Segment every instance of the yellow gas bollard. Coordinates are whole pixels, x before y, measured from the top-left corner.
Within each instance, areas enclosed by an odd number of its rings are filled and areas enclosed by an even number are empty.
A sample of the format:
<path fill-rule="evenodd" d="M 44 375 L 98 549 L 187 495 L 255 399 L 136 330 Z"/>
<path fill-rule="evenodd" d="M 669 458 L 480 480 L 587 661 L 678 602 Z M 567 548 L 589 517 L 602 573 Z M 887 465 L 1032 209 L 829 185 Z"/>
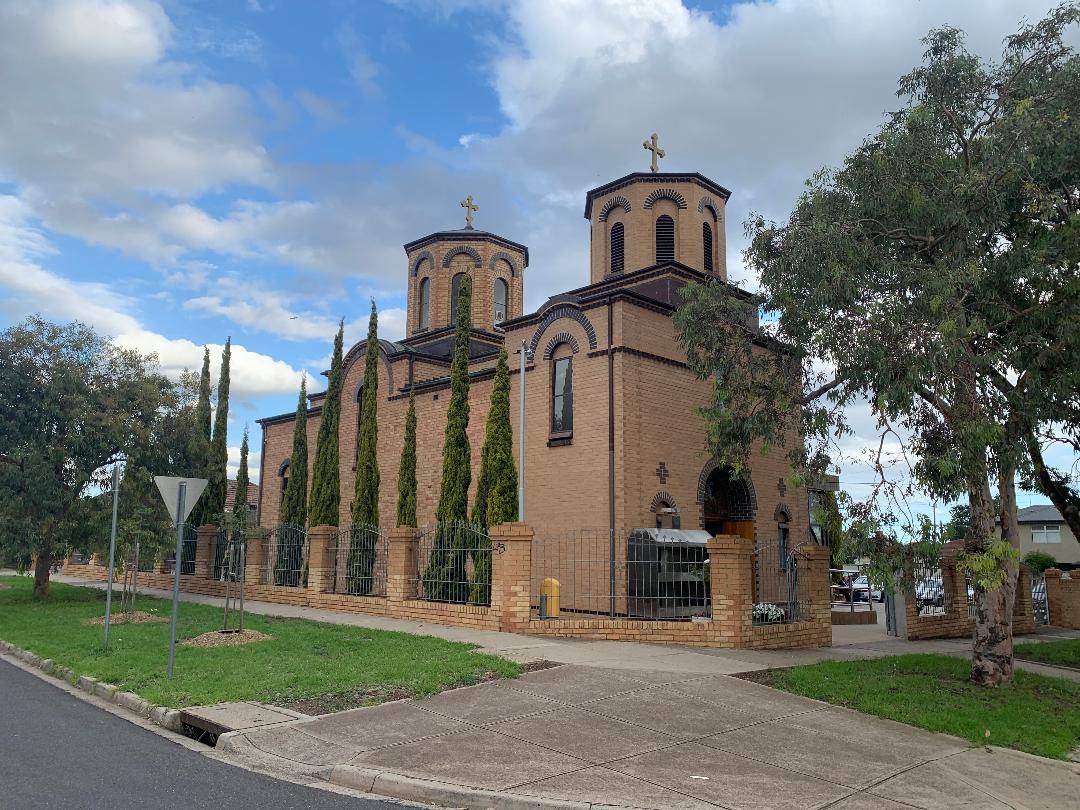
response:
<path fill-rule="evenodd" d="M 560 608 L 559 602 L 560 584 L 557 579 L 549 577 L 543 580 L 540 591 L 540 618 L 556 618 L 559 616 Z"/>

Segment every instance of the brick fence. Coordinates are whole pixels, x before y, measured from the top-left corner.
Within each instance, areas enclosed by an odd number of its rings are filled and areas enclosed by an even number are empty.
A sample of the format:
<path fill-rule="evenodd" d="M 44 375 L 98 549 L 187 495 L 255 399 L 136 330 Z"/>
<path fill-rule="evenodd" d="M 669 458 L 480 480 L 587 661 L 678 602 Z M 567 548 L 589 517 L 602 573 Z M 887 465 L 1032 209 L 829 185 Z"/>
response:
<path fill-rule="evenodd" d="M 904 603 L 906 638 L 913 641 L 930 639 L 971 637 L 974 629 L 974 618 L 970 615 L 966 579 L 956 563 L 961 544 L 954 542 L 943 547 L 940 560 L 941 579 L 944 603 L 943 613 L 919 616 L 918 600 L 914 594 L 907 594 Z M 1035 626 L 1032 602 L 1032 588 L 1030 568 L 1021 564 L 1019 568 L 1013 617 L 1013 634 L 1025 634 L 1034 632 Z"/>
<path fill-rule="evenodd" d="M 1049 617 L 1051 625 L 1064 628 L 1080 629 L 1080 570 L 1073 571 L 1071 576 L 1054 567 L 1045 572 L 1046 593 Z"/>
<path fill-rule="evenodd" d="M 831 645 L 832 636 L 828 549 L 812 545 L 795 552 L 802 557 L 800 588 L 806 588 L 803 613 L 799 621 L 783 624 L 753 625 L 753 540 L 725 534 L 709 540 L 712 617 L 709 621 L 663 621 L 582 617 L 540 619 L 532 617 L 532 529 L 523 523 L 495 525 L 490 531 L 492 549 L 490 606 L 457 604 L 424 600 L 418 592 L 419 533 L 413 528 L 392 529 L 386 534 L 386 595 L 370 596 L 332 593 L 335 527 L 319 526 L 309 529 L 306 585 L 283 586 L 250 581 L 245 584 L 246 599 L 400 618 L 448 625 L 549 636 L 635 641 L 708 647 L 783 648 Z M 213 580 L 214 545 L 220 536 L 215 526 L 198 528 L 194 575 L 180 575 L 180 588 L 184 592 L 223 597 L 226 583 Z M 267 547 L 256 532 L 250 533 L 246 561 L 249 573 L 268 568 Z M 103 581 L 108 572 L 96 559 L 82 566 L 69 559 L 63 573 Z M 171 590 L 173 575 L 162 566 L 153 572 L 139 572 L 139 584 L 149 587 Z"/>

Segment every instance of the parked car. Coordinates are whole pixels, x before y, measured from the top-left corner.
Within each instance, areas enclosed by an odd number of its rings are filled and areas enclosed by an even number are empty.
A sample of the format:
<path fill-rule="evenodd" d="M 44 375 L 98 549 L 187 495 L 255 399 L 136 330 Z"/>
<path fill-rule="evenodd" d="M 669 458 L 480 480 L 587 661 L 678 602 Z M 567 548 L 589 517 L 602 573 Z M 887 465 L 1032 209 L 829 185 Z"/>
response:
<path fill-rule="evenodd" d="M 931 606 L 938 607 L 943 607 L 944 603 L 944 592 L 941 580 L 938 578 L 930 578 L 917 584 L 916 589 L 916 597 L 920 606 L 927 607 Z"/>
<path fill-rule="evenodd" d="M 854 580 L 852 584 L 852 589 L 854 601 L 860 601 L 867 602 L 871 600 L 879 602 L 884 602 L 885 596 L 884 590 L 875 586 L 871 586 L 866 575 L 861 575 Z"/>

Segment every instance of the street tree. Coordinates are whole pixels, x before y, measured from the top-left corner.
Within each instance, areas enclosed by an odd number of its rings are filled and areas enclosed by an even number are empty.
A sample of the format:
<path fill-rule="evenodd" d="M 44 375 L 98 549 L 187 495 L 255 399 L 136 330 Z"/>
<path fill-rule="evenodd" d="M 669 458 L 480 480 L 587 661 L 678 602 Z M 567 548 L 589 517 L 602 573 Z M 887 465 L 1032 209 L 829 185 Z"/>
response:
<path fill-rule="evenodd" d="M 377 453 L 378 429 L 377 421 L 378 401 L 378 319 L 376 305 L 372 299 L 365 350 L 365 365 L 361 391 L 354 498 L 352 506 L 353 525 L 379 527 L 379 499 L 380 477 Z M 372 573 L 375 565 L 376 549 L 367 530 L 351 539 L 347 565 L 348 569 L 347 588 L 350 593 L 369 594 L 373 584 Z"/>
<path fill-rule="evenodd" d="M 322 408 L 316 443 L 309 508 L 308 521 L 310 526 L 325 525 L 337 526 L 339 522 L 340 499 L 339 433 L 342 381 L 343 326 L 342 320 L 335 338 L 327 389 Z"/>
<path fill-rule="evenodd" d="M 416 500 L 417 490 L 416 467 L 416 426 L 415 393 L 410 391 L 409 403 L 406 417 L 403 448 L 399 467 L 398 486 L 397 527 L 416 527 Z"/>

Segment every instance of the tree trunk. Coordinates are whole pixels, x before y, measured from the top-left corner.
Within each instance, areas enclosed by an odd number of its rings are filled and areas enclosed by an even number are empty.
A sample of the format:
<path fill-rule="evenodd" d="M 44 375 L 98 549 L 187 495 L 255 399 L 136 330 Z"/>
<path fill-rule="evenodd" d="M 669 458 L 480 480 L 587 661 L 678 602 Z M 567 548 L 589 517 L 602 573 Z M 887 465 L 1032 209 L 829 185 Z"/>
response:
<path fill-rule="evenodd" d="M 36 597 L 46 597 L 48 594 L 51 570 L 52 558 L 52 548 L 51 543 L 44 543 L 35 558 L 33 594 Z"/>
<path fill-rule="evenodd" d="M 973 631 L 973 647 L 970 679 L 973 683 L 986 687 L 995 687 L 1013 682 L 1013 654 L 1012 619 L 1017 569 L 1016 563 L 1010 560 L 1006 568 L 1005 579 L 1001 587 L 986 592 L 977 582 L 972 582 L 975 593 L 975 625 Z M 988 551 L 994 539 L 995 517 L 988 481 L 984 478 L 980 485 L 970 487 L 971 527 L 966 545 L 969 551 L 978 553 Z M 1002 515 L 1010 511 L 1015 526 L 1015 490 L 1009 478 L 1009 486 L 1002 486 Z M 1011 509 L 1006 509 L 1006 501 L 1011 501 Z"/>

